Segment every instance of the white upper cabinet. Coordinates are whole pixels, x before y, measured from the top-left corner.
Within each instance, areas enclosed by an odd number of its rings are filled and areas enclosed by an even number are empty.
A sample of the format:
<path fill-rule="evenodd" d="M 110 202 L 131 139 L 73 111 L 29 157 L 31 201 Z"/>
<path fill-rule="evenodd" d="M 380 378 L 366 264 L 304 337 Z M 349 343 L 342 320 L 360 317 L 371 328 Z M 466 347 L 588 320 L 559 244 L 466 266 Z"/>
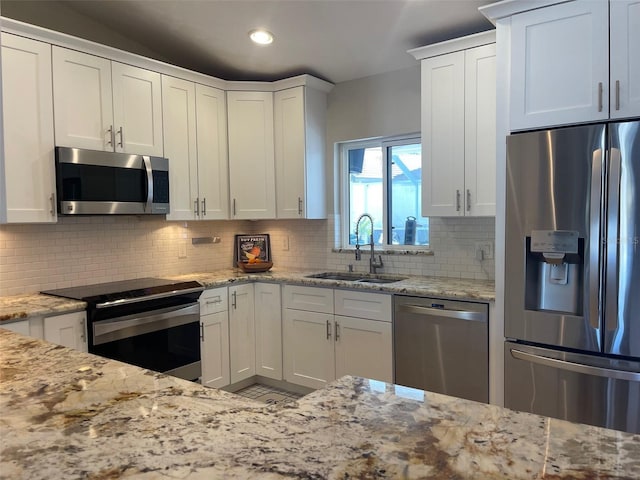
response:
<path fill-rule="evenodd" d="M 614 119 L 632 117 L 640 115 L 640 0 L 618 0 L 610 2 L 610 117 Z"/>
<path fill-rule="evenodd" d="M 307 87 L 299 86 L 274 93 L 274 133 L 277 203 L 277 218 L 306 218 L 311 219 L 326 218 L 325 181 L 324 165 L 325 141 L 326 93 Z"/>
<path fill-rule="evenodd" d="M 166 217 L 170 220 L 187 220 L 224 219 L 228 218 L 228 170 L 225 96 L 223 91 L 181 79 L 162 75 L 162 98 L 164 118 L 164 150 L 170 166 L 170 190 L 171 213 Z"/>
<path fill-rule="evenodd" d="M 495 177 L 496 79 L 495 42 L 479 46 L 443 54 L 441 44 L 425 47 L 412 52 L 417 58 L 421 58 L 422 126 L 422 183 L 423 187 L 422 216 L 495 216 Z M 432 48 L 437 48 L 435 57 L 430 54 Z M 487 36 L 483 33 L 480 41 Z"/>
<path fill-rule="evenodd" d="M 198 196 L 200 200 L 199 214 L 201 219 L 229 219 L 229 174 L 226 106 L 225 92 L 212 87 L 196 84 L 196 114 L 197 136 L 198 178 Z"/>
<path fill-rule="evenodd" d="M 0 222 L 5 223 L 43 223 L 56 222 L 55 194 L 53 107 L 51 68 L 51 46 L 45 43 L 3 33 L 1 38 L 2 50 L 2 95 L 4 151 L 0 163 Z"/>
<path fill-rule="evenodd" d="M 465 157 L 465 192 L 464 197 L 465 215 L 480 216 L 495 216 L 496 206 L 496 64 L 496 44 L 491 44 L 467 50 L 465 54 L 465 135 L 464 139 Z"/>
<path fill-rule="evenodd" d="M 195 83 L 184 80 L 162 75 L 162 98 L 164 118 L 164 152 L 169 161 L 170 208 L 170 212 L 167 216 L 167 220 L 192 220 L 198 217 L 199 202 L 197 189 L 198 181 L 198 165 L 196 131 L 196 104 Z"/>
<path fill-rule="evenodd" d="M 274 158 L 274 141 L 273 94 L 269 92 L 239 91 L 229 91 L 227 95 L 227 102 L 229 153 L 229 167 L 231 210 L 231 219 L 271 219 L 276 217 L 275 171 Z"/>
<path fill-rule="evenodd" d="M 577 0 L 513 15 L 511 19 L 511 46 L 510 63 L 511 67 L 510 122 L 511 131 L 617 118 L 639 114 L 640 84 L 638 64 L 640 55 L 638 2 L 619 0 L 611 2 L 611 51 L 609 47 L 609 2 L 599 1 Z M 611 58 L 611 83 L 608 77 Z"/>
<path fill-rule="evenodd" d="M 161 81 L 160 74 L 136 67 L 125 65 L 92 55 L 59 47 L 53 45 L 53 87 L 54 93 L 56 145 L 63 146 L 158 156 L 163 156 L 161 96 Z"/>

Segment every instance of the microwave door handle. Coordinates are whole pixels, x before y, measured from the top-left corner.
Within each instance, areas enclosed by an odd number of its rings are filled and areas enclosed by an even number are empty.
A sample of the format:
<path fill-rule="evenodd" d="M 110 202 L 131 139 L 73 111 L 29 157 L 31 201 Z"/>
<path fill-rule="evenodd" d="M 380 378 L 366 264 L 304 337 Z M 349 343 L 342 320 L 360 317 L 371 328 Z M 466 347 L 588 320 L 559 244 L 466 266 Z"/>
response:
<path fill-rule="evenodd" d="M 146 172 L 147 186 L 147 197 L 146 202 L 145 211 L 152 212 L 153 192 L 153 175 L 151 163 L 151 160 L 149 156 L 142 156 L 144 168 Z"/>

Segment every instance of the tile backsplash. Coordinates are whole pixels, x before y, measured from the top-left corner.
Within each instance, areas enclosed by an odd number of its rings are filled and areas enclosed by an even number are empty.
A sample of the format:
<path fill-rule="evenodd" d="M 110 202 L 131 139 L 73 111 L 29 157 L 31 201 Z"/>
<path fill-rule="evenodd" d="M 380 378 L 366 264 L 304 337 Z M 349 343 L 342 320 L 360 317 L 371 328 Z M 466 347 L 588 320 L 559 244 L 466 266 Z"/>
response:
<path fill-rule="evenodd" d="M 109 217 L 61 218 L 54 225 L 4 225 L 0 227 L 0 295 L 8 295 L 149 276 L 163 276 L 228 268 L 232 266 L 234 234 L 239 233 L 270 233 L 274 268 L 290 270 L 347 270 L 349 264 L 353 264 L 356 271 L 368 271 L 367 256 L 357 263 L 352 252 L 335 252 L 337 217 L 321 220 L 167 222 L 162 219 L 143 217 Z M 475 257 L 475 243 L 479 241 L 494 241 L 494 218 L 432 218 L 430 227 L 432 256 L 410 255 L 383 255 L 385 273 L 484 279 L 494 279 L 494 260 L 477 261 Z M 192 245 L 191 238 L 220 236 L 221 243 Z M 187 253 L 185 258 L 179 258 L 183 250 Z"/>

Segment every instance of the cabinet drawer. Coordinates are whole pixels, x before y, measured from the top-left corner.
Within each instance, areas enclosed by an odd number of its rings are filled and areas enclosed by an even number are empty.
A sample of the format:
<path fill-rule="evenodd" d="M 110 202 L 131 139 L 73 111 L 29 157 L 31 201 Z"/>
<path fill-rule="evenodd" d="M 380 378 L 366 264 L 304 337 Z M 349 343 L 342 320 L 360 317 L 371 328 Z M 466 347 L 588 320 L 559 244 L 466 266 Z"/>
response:
<path fill-rule="evenodd" d="M 228 310 L 228 303 L 227 290 L 226 286 L 221 288 L 209 289 L 203 291 L 199 299 L 200 305 L 200 311 L 201 315 L 205 315 L 224 311 Z"/>
<path fill-rule="evenodd" d="M 351 291 L 345 290 L 335 290 L 335 314 L 339 315 L 376 320 L 388 322 L 392 322 L 392 295 L 384 294 Z"/>
<path fill-rule="evenodd" d="M 333 313 L 333 290 L 324 288 L 308 287 L 285 285 L 284 290 L 284 304 L 285 308 L 308 311 L 323 313 Z"/>

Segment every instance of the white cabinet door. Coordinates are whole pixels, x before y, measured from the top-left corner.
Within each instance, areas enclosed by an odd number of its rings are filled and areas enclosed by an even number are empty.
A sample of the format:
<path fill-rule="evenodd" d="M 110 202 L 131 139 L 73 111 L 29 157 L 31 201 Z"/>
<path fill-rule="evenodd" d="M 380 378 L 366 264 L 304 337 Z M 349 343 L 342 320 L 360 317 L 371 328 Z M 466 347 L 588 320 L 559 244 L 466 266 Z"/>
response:
<path fill-rule="evenodd" d="M 219 388 L 226 386 L 230 383 L 229 323 L 228 312 L 226 310 L 201 316 L 202 330 L 201 346 L 202 370 L 201 384 L 205 386 Z"/>
<path fill-rule="evenodd" d="M 326 93 L 307 87 L 300 86 L 274 93 L 274 138 L 277 196 L 277 218 L 298 218 L 317 219 L 326 218 L 325 161 Z"/>
<path fill-rule="evenodd" d="M 610 117 L 614 119 L 640 116 L 640 0 L 616 0 L 610 2 Z"/>
<path fill-rule="evenodd" d="M 384 321 L 390 323 L 392 320 L 392 296 L 388 294 L 366 292 L 337 289 L 334 292 L 335 306 L 335 314 L 338 315 Z"/>
<path fill-rule="evenodd" d="M 22 320 L 24 321 L 10 322 L 6 322 L 0 323 L 0 328 L 1 328 L 20 334 L 27 336 L 31 336 L 30 331 L 30 324 L 29 320 Z M 4 44 L 4 33 L 2 40 Z M 4 56 L 4 50 L 3 53 Z"/>
<path fill-rule="evenodd" d="M 256 368 L 255 374 L 278 380 L 283 380 L 282 359 L 282 315 L 280 289 L 280 284 L 256 283 L 254 287 L 255 291 L 255 322 L 256 338 L 255 342 Z"/>
<path fill-rule="evenodd" d="M 195 84 L 181 79 L 162 75 L 162 92 L 164 119 L 164 153 L 169 160 L 170 182 L 170 212 L 166 220 L 192 220 L 197 218 L 196 212 L 199 207 L 197 190 L 198 176 L 196 130 L 196 103 Z"/>
<path fill-rule="evenodd" d="M 464 72 L 465 64 L 463 51 L 426 59 L 421 61 L 422 116 L 422 216 L 454 216 L 463 215 L 462 198 L 464 187 L 464 107 Z"/>
<path fill-rule="evenodd" d="M 336 379 L 346 375 L 354 375 L 389 382 L 393 382 L 392 353 L 392 323 L 358 318 L 335 315 L 335 365 Z"/>
<path fill-rule="evenodd" d="M 268 219 L 276 217 L 273 116 L 273 96 L 271 92 L 259 92 L 229 91 L 227 95 L 227 103 L 229 150 L 229 164 L 231 207 L 231 218 L 236 219 Z"/>
<path fill-rule="evenodd" d="M 115 151 L 154 156 L 163 156 L 161 74 L 112 61 L 113 115 L 113 127 L 115 131 Z"/>
<path fill-rule="evenodd" d="M 292 383 L 316 389 L 324 387 L 335 378 L 335 365 L 333 331 L 333 314 L 312 312 L 289 309 L 284 309 L 284 372 L 285 380 Z"/>
<path fill-rule="evenodd" d="M 2 81 L 4 154 L 0 160 L 0 199 L 3 206 L 0 210 L 0 221 L 10 223 L 47 223 L 56 222 L 54 152 L 53 107 L 51 64 L 51 45 L 17 36 L 3 33 L 1 38 L 2 50 Z"/>
<path fill-rule="evenodd" d="M 480 216 L 495 216 L 496 200 L 496 48 L 494 43 L 465 51 L 465 179 L 465 188 L 464 197 L 465 215 Z"/>
<path fill-rule="evenodd" d="M 511 47 L 510 62 L 511 66 L 510 125 L 511 130 L 520 130 L 589 121 L 604 120 L 609 117 L 609 95 L 608 2 L 577 0 L 514 15 L 511 20 Z"/>
<path fill-rule="evenodd" d="M 114 151 L 113 110 L 112 101 L 111 62 L 103 58 L 59 47 L 53 46 L 53 88 L 55 111 L 54 117 L 56 145 L 61 146 L 110 151 Z"/>
<path fill-rule="evenodd" d="M 274 139 L 277 192 L 277 218 L 305 218 L 304 212 L 305 196 L 305 130 L 304 87 L 298 87 L 274 93 Z"/>
<path fill-rule="evenodd" d="M 73 313 L 47 317 L 44 318 L 44 340 L 78 350 L 83 352 L 87 352 L 87 337 L 86 316 L 85 312 L 77 312 Z"/>
<path fill-rule="evenodd" d="M 231 384 L 255 375 L 255 333 L 254 310 L 254 288 L 253 284 L 242 285 L 229 287 L 229 308 L 230 358 Z"/>
<path fill-rule="evenodd" d="M 229 219 L 229 195 L 226 102 L 224 91 L 196 83 L 195 89 L 196 103 L 197 146 L 198 170 L 198 195 L 200 202 L 200 219 Z"/>

